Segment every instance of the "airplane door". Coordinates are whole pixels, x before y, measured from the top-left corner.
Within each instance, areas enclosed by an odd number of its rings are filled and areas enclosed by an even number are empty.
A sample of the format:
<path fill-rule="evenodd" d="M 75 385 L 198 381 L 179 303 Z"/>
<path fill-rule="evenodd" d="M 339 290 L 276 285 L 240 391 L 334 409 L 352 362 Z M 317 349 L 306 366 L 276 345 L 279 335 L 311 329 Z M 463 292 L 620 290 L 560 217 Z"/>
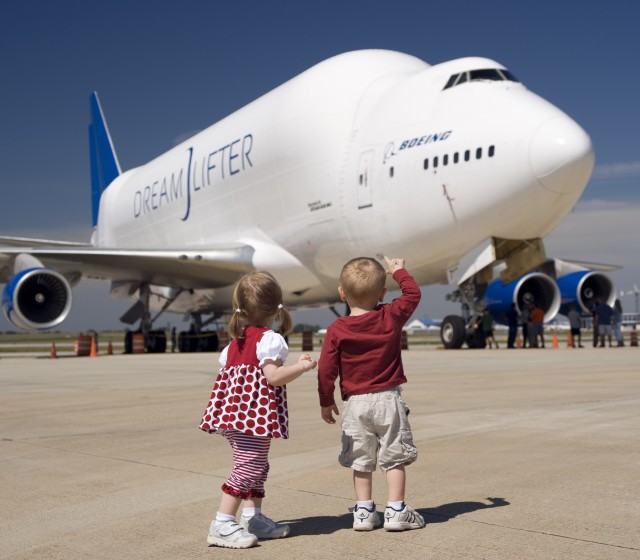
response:
<path fill-rule="evenodd" d="M 361 154 L 358 167 L 357 188 L 357 199 L 358 209 L 364 209 L 372 206 L 373 156 L 375 151 L 371 150 Z"/>

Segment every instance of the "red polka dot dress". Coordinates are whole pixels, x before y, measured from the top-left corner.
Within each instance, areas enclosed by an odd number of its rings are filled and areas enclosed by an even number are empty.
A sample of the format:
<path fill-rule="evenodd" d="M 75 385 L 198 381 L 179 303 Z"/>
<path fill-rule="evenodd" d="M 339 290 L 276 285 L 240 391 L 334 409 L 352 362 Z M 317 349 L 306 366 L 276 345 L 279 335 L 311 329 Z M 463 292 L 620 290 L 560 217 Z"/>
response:
<path fill-rule="evenodd" d="M 268 382 L 261 367 L 266 360 L 285 362 L 288 355 L 288 348 L 284 339 L 280 334 L 262 327 L 247 326 L 245 330 L 245 338 L 233 340 L 222 352 L 220 358 L 221 369 L 216 379 L 211 396 L 199 428 L 208 433 L 236 430 L 253 436 L 273 438 L 288 438 L 288 412 L 285 386 L 275 387 Z"/>

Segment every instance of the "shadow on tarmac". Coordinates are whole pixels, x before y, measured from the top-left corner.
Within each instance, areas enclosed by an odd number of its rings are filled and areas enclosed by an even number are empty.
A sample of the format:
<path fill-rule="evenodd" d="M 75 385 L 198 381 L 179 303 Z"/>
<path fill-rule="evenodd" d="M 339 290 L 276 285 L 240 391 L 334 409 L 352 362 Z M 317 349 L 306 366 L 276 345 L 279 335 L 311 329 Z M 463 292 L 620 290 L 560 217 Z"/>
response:
<path fill-rule="evenodd" d="M 479 502 L 457 502 L 446 504 L 433 508 L 426 508 L 417 510 L 424 516 L 427 523 L 443 523 L 460 515 L 484 509 L 507 506 L 511 503 L 502 498 L 492 498 L 488 497 L 490 504 Z"/>
<path fill-rule="evenodd" d="M 353 518 L 352 512 L 339 516 L 318 516 L 285 521 L 291 528 L 290 537 L 309 535 L 322 535 L 331 534 L 340 530 L 352 528 Z M 423 515 L 428 523 L 443 523 L 460 515 L 484 509 L 508 506 L 511 503 L 502 498 L 486 498 L 491 503 L 477 502 L 457 502 L 441 505 L 434 508 L 425 508 L 416 510 Z"/>
<path fill-rule="evenodd" d="M 331 534 L 337 531 L 351 528 L 353 523 L 353 513 L 349 513 L 339 516 L 323 516 L 309 517 L 285 521 L 291 528 L 291 533 L 289 538 L 297 536 L 308 535 L 322 535 Z"/>

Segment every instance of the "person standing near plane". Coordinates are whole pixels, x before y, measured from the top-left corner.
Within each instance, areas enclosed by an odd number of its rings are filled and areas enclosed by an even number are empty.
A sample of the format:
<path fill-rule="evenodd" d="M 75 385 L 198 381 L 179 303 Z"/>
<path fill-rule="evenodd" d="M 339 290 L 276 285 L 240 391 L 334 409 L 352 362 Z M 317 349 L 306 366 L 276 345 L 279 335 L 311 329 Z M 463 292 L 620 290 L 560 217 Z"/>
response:
<path fill-rule="evenodd" d="M 530 317 L 530 312 L 529 305 L 525 303 L 522 308 L 520 319 L 522 327 L 522 348 L 526 348 L 528 343 L 530 344 L 529 334 L 529 330 L 530 324 L 529 325 Z"/>
<path fill-rule="evenodd" d="M 598 332 L 600 340 L 599 347 L 605 347 L 605 335 L 608 339 L 609 347 L 612 347 L 612 336 L 613 332 L 612 328 L 613 314 L 613 309 L 600 297 L 594 311 L 597 318 Z"/>
<path fill-rule="evenodd" d="M 508 310 L 505 314 L 507 320 L 508 328 L 508 339 L 507 348 L 515 348 L 515 343 L 517 335 L 518 325 L 519 320 L 520 316 L 518 313 L 515 302 L 511 304 Z"/>
<path fill-rule="evenodd" d="M 596 311 L 597 304 L 593 303 L 590 307 L 592 318 L 593 340 L 593 346 L 594 348 L 598 346 L 599 332 L 598 319 L 598 315 Z"/>
<path fill-rule="evenodd" d="M 489 309 L 485 308 L 483 312 L 483 316 L 481 318 L 481 324 L 485 339 L 486 343 L 488 343 L 490 350 L 492 347 L 494 343 L 497 350 L 499 348 L 497 340 L 494 337 L 493 329 L 494 323 L 494 319 Z"/>
<path fill-rule="evenodd" d="M 402 289 L 402 295 L 387 305 L 380 304 L 385 294 L 386 272 L 379 262 L 372 258 L 360 257 L 347 262 L 342 269 L 338 291 L 342 300 L 348 302 L 350 314 L 335 321 L 327 330 L 318 365 L 318 387 L 322 419 L 329 424 L 337 423 L 332 413 L 339 414 L 334 398 L 335 381 L 339 378 L 340 392 L 345 403 L 342 420 L 343 446 L 339 459 L 340 464 L 352 469 L 356 501 L 353 513 L 353 528 L 358 531 L 369 531 L 380 525 L 381 521 L 372 498 L 372 477 L 378 463 L 387 476 L 388 500 L 384 513 L 384 528 L 390 532 L 422 528 L 425 524 L 423 517 L 404 503 L 406 479 L 405 467 L 417 459 L 417 450 L 413 443 L 410 426 L 407 418 L 408 408 L 401 396 L 400 385 L 407 382 L 401 360 L 401 331 L 420 301 L 421 293 L 415 281 L 404 267 L 404 259 L 385 259 L 389 272 Z"/>
<path fill-rule="evenodd" d="M 535 302 L 530 312 L 530 319 L 531 323 L 529 327 L 533 330 L 531 338 L 532 347 L 536 348 L 539 347 L 538 339 L 540 339 L 540 347 L 545 348 L 544 331 L 544 312 Z"/>
<path fill-rule="evenodd" d="M 570 329 L 573 342 L 573 347 L 576 348 L 576 347 L 583 348 L 583 346 L 581 343 L 581 329 L 582 319 L 580 314 L 576 309 L 575 305 L 571 305 L 569 311 L 567 315 L 569 322 Z"/>
<path fill-rule="evenodd" d="M 620 300 L 616 299 L 614 303 L 613 310 L 613 326 L 615 337 L 617 341 L 617 347 L 624 347 L 624 338 L 622 332 L 622 309 Z"/>
<path fill-rule="evenodd" d="M 232 449 L 234 466 L 230 476 L 222 487 L 222 497 L 216 517 L 211 523 L 207 541 L 212 545 L 230 548 L 248 548 L 256 545 L 258 540 L 286 537 L 290 530 L 288 525 L 276 523 L 261 512 L 262 501 L 265 495 L 264 487 L 269 469 L 268 455 L 272 438 L 288 438 L 288 415 L 285 385 L 317 366 L 316 362 L 307 354 L 301 355 L 296 365 L 283 365 L 288 355 L 288 347 L 282 335 L 272 330 L 273 323 L 278 321 L 280 331 L 285 334 L 290 331 L 292 324 L 291 316 L 283 306 L 281 288 L 273 276 L 265 272 L 255 272 L 246 275 L 239 280 L 234 290 L 232 306 L 234 311 L 229 324 L 229 332 L 233 340 L 222 352 L 219 360 L 221 368 L 199 428 L 208 433 L 219 433 L 227 439 Z M 239 524 L 236 520 L 237 510 L 244 499 L 245 503 Z"/>
<path fill-rule="evenodd" d="M 176 328 L 174 325 L 171 330 L 170 336 L 171 346 L 171 352 L 174 353 L 176 348 L 177 342 Z"/>

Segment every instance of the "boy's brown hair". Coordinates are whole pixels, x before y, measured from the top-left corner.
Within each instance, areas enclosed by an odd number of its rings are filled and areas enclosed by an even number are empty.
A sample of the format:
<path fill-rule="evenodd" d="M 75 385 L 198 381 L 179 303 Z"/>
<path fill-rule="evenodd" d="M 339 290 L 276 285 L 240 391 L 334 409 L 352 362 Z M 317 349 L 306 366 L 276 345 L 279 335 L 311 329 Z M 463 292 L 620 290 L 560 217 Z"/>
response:
<path fill-rule="evenodd" d="M 382 266 L 377 260 L 367 257 L 359 257 L 351 260 L 345 264 L 341 272 L 340 279 L 340 284 L 344 293 L 347 298 L 359 303 L 379 298 L 384 289 L 386 281 L 386 272 Z"/>

